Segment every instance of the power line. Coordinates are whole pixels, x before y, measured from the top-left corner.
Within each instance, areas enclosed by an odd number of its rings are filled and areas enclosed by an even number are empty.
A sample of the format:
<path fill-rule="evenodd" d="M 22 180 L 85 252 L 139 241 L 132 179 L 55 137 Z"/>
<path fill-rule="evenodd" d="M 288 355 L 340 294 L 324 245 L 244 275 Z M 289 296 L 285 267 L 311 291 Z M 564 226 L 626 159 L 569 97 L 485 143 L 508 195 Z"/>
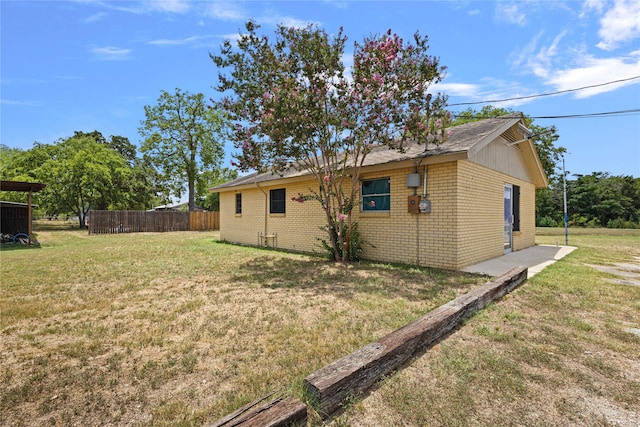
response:
<path fill-rule="evenodd" d="M 640 114 L 640 109 L 631 109 L 629 110 L 625 110 L 605 112 L 594 113 L 576 114 L 567 115 L 545 116 L 526 116 L 533 119 L 552 119 L 575 118 L 583 118 L 606 117 L 613 117 L 620 116 L 633 115 Z"/>
<path fill-rule="evenodd" d="M 473 105 L 489 103 L 495 103 L 519 100 L 529 99 L 541 97 L 551 96 L 560 94 L 572 92 L 604 86 L 619 83 L 625 82 L 633 80 L 640 78 L 640 76 L 636 76 L 628 78 L 621 79 L 604 83 L 587 86 L 559 91 L 547 93 L 525 96 L 516 97 L 496 100 L 488 100 L 484 101 L 468 102 L 448 104 L 448 106 L 456 106 Z"/>
<path fill-rule="evenodd" d="M 526 115 L 526 118 L 531 119 L 554 119 L 577 118 L 585 118 L 608 117 L 624 116 L 631 115 L 635 115 L 640 114 L 640 109 L 630 109 L 628 110 L 611 111 L 605 112 L 576 114 L 560 115 L 538 116 L 532 116 Z M 468 119 L 475 119 L 475 116 L 470 116 L 462 114 L 458 114 L 452 113 L 453 116 L 457 118 Z M 507 115 L 506 116 L 492 117 L 498 119 L 510 119 L 514 117 Z"/>

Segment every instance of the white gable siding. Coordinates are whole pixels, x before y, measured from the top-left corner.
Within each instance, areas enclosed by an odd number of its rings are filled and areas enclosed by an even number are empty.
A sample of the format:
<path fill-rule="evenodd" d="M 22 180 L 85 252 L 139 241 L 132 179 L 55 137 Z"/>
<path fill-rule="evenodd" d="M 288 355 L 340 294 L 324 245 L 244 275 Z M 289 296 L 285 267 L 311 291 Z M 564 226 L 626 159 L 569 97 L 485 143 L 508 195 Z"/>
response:
<path fill-rule="evenodd" d="M 475 163 L 524 181 L 531 182 L 532 180 L 528 172 L 521 149 L 518 145 L 508 146 L 507 141 L 502 138 L 498 138 L 486 146 L 478 152 L 470 156 L 469 160 Z"/>

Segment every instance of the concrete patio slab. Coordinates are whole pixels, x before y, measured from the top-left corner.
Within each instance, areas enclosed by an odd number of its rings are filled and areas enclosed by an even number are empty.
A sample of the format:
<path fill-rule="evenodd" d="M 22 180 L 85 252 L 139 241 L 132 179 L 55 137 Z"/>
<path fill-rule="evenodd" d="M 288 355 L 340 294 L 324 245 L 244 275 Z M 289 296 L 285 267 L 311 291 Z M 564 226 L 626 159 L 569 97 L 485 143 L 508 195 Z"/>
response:
<path fill-rule="evenodd" d="M 538 245 L 533 247 L 514 252 L 477 264 L 467 267 L 462 271 L 493 276 L 499 276 L 505 273 L 514 267 L 522 265 L 528 267 L 528 277 L 532 277 L 543 269 L 572 252 L 577 247 L 567 246 L 545 245 Z"/>

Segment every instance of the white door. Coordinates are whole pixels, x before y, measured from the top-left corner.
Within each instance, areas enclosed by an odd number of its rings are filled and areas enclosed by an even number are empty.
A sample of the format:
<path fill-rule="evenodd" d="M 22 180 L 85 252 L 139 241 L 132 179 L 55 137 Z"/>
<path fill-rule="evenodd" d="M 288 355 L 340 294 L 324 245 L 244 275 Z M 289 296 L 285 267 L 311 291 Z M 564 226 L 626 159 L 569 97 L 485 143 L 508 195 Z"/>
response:
<path fill-rule="evenodd" d="M 504 187 L 504 253 L 510 253 L 512 250 L 513 226 L 513 222 L 514 218 L 513 213 L 513 187 L 509 184 L 505 184 Z"/>

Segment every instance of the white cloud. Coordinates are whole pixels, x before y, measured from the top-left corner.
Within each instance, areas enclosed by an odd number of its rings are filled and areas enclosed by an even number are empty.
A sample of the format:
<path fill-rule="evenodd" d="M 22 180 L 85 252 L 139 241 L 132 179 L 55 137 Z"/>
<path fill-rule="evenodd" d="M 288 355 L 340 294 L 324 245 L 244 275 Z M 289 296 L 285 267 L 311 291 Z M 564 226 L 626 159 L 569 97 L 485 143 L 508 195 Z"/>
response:
<path fill-rule="evenodd" d="M 119 48 L 115 47 L 108 46 L 106 47 L 94 47 L 90 49 L 90 52 L 96 56 L 100 60 L 112 61 L 119 60 L 125 60 L 129 58 L 131 51 L 130 49 Z"/>
<path fill-rule="evenodd" d="M 231 34 L 226 34 L 218 36 L 224 40 L 228 40 L 233 44 L 231 45 L 237 46 L 238 42 L 238 41 L 242 35 L 243 34 L 237 33 L 229 33 Z"/>
<path fill-rule="evenodd" d="M 345 52 L 342 56 L 342 62 L 345 67 L 345 68 L 349 69 L 353 67 L 354 63 L 354 55 L 351 51 L 350 53 Z"/>
<path fill-rule="evenodd" d="M 523 86 L 518 82 L 514 82 L 491 78 L 483 78 L 477 83 L 438 83 L 430 88 L 429 92 L 443 92 L 448 96 L 451 107 L 458 108 L 464 108 L 464 104 L 460 106 L 455 98 L 462 98 L 465 102 L 472 102 L 491 101 L 491 103 L 502 108 L 510 108 L 525 104 L 531 101 L 524 99 L 515 99 L 508 101 L 498 101 L 502 100 L 532 95 L 531 90 Z M 481 108 L 480 103 L 472 108 Z"/>
<path fill-rule="evenodd" d="M 76 3 L 89 4 L 102 7 L 108 9 L 127 13 L 142 14 L 152 12 L 179 13 L 187 13 L 191 8 L 191 3 L 187 0 L 147 0 L 135 2 L 129 1 L 123 1 L 87 0 L 71 0 Z"/>
<path fill-rule="evenodd" d="M 601 39 L 597 46 L 604 50 L 615 50 L 620 44 L 640 38 L 640 1 L 636 0 L 616 0 L 612 8 L 607 11 L 600 21 L 601 26 L 598 33 Z"/>
<path fill-rule="evenodd" d="M 245 20 L 247 16 L 245 11 L 239 3 L 227 1 L 215 1 L 208 5 L 206 9 L 205 14 L 210 17 L 221 20 L 230 21 L 240 21 Z"/>
<path fill-rule="evenodd" d="M 526 15 L 522 12 L 518 3 L 497 2 L 495 12 L 497 19 L 521 26 L 526 25 L 527 21 Z"/>
<path fill-rule="evenodd" d="M 0 99 L 0 104 L 5 105 L 13 106 L 26 107 L 38 107 L 43 106 L 41 105 L 43 104 L 29 101 L 17 101 L 4 99 Z"/>
<path fill-rule="evenodd" d="M 281 25 L 288 28 L 303 28 L 309 25 L 315 25 L 320 26 L 320 23 L 316 21 L 311 21 L 301 20 L 296 18 L 274 14 L 272 15 L 265 15 L 255 21 L 260 24 L 262 23 L 272 25 Z"/>
<path fill-rule="evenodd" d="M 334 0 L 324 0 L 324 4 L 325 3 L 338 9 L 348 9 L 349 3 L 348 1 Z"/>
<path fill-rule="evenodd" d="M 580 99 L 616 90 L 623 86 L 640 83 L 639 79 L 611 84 L 603 84 L 640 75 L 640 50 L 604 58 L 593 54 L 584 40 L 571 39 L 571 31 L 565 28 L 551 40 L 546 39 L 546 46 L 542 42 L 544 35 L 542 31 L 535 35 L 526 46 L 514 52 L 511 57 L 511 66 L 525 74 L 533 74 L 555 91 L 562 91 L 591 86 L 597 87 L 572 92 L 572 96 Z M 630 24 L 640 18 L 640 2 L 632 4 L 626 0 L 618 1 L 607 10 L 607 3 L 589 0 L 583 4 L 582 17 L 588 12 L 604 13 L 601 23 L 600 35 L 602 41 L 599 47 L 612 47 L 618 43 L 640 37 L 640 24 Z M 615 22 L 606 21 L 615 17 L 614 11 L 628 14 L 630 19 L 616 18 Z M 513 91 L 508 97 L 519 96 Z M 636 26 L 639 33 L 634 33 Z"/>
<path fill-rule="evenodd" d="M 193 44 L 197 44 L 207 37 L 201 36 L 193 36 L 181 39 L 163 39 L 151 40 L 146 44 L 161 46 L 172 46 Z"/>
<path fill-rule="evenodd" d="M 546 83 L 553 86 L 558 91 L 566 90 L 595 85 L 599 85 L 613 81 L 626 79 L 640 75 L 640 51 L 636 51 L 626 57 L 608 58 L 603 59 L 587 56 L 582 59 L 582 64 L 573 68 L 555 71 L 546 79 Z M 626 85 L 640 83 L 639 79 L 596 87 L 575 92 L 575 97 L 580 98 L 587 98 L 598 94 L 612 91 Z"/>
<path fill-rule="evenodd" d="M 84 24 L 88 24 L 100 21 L 109 14 L 105 13 L 107 12 L 98 12 L 88 17 L 82 21 Z"/>
<path fill-rule="evenodd" d="M 434 84 L 433 88 L 445 93 L 449 96 L 457 96 L 473 98 L 477 98 L 480 91 L 480 86 L 475 84 L 461 83 L 439 83 L 435 85 Z"/>
<path fill-rule="evenodd" d="M 584 18 L 589 11 L 594 10 L 599 13 L 600 13 L 604 10 L 605 2 L 602 0 L 585 0 L 582 6 L 582 10 L 579 16 L 580 18 Z"/>
<path fill-rule="evenodd" d="M 539 77 L 546 78 L 553 68 L 553 63 L 555 59 L 559 54 L 559 44 L 566 35 L 567 31 L 563 31 L 555 37 L 549 46 L 543 46 L 538 49 L 538 44 L 543 35 L 542 32 L 538 33 L 529 43 L 525 48 L 518 52 L 517 56 L 512 59 L 512 66 L 515 68 L 521 68 Z"/>
<path fill-rule="evenodd" d="M 182 0 L 157 0 L 153 1 L 145 2 L 143 4 L 150 10 L 154 10 L 163 12 L 176 13 L 184 13 L 190 10 L 190 5 L 188 1 Z"/>

